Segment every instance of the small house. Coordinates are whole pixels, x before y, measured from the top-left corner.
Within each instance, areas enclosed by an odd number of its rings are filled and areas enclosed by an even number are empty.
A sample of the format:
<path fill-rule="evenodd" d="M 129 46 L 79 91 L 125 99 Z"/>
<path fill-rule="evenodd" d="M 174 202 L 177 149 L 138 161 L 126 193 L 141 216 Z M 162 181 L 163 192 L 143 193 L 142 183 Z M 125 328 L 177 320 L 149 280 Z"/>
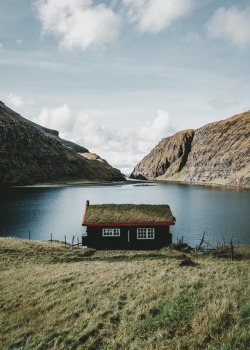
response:
<path fill-rule="evenodd" d="M 86 226 L 86 233 L 82 237 L 82 245 L 92 248 L 99 249 L 158 249 L 172 244 L 172 235 L 169 229 L 170 225 L 175 225 L 175 219 L 168 205 L 128 204 L 112 204 L 90 205 L 87 200 L 82 222 L 82 226 Z"/>

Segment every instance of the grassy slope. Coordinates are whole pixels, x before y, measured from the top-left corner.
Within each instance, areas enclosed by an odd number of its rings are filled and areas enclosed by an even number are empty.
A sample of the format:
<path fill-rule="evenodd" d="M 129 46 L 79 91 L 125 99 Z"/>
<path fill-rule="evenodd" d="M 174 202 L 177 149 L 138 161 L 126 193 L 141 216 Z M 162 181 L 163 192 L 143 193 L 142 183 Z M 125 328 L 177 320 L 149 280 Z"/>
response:
<path fill-rule="evenodd" d="M 250 342 L 250 296 L 249 260 L 233 261 L 208 257 L 191 257 L 198 265 L 181 267 L 180 262 L 184 254 L 169 249 L 153 252 L 96 252 L 92 250 L 75 249 L 72 254 L 61 243 L 30 242 L 6 238 L 0 240 L 1 284 L 1 349 L 161 349 L 225 349 L 248 349 Z"/>

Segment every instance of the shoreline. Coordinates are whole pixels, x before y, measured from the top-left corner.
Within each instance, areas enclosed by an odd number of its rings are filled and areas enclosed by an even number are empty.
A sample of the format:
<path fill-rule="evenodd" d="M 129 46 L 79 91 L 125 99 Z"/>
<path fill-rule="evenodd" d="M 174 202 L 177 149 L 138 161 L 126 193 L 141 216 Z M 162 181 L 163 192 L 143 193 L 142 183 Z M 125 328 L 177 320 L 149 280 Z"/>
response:
<path fill-rule="evenodd" d="M 42 183 L 38 183 L 30 185 L 11 186 L 7 187 L 1 187 L 4 188 L 25 188 L 30 187 L 28 188 L 41 187 L 68 187 L 72 186 L 75 187 L 79 186 L 80 187 L 84 186 L 88 187 L 95 186 L 119 186 L 135 184 L 139 185 L 142 184 L 146 184 L 145 185 L 154 183 L 154 181 L 148 180 L 141 180 L 125 178 L 127 179 L 123 181 L 107 181 L 103 182 L 99 181 L 88 181 L 84 180 L 61 181 L 50 183 L 51 182 Z"/>
<path fill-rule="evenodd" d="M 148 186 L 153 186 L 159 184 L 179 185 L 186 186 L 197 186 L 210 189 L 216 190 L 220 190 L 236 192 L 250 192 L 250 188 L 246 187 L 235 186 L 229 185 L 225 185 L 213 183 L 186 182 L 184 181 L 162 180 L 145 180 L 129 179 L 129 178 L 124 181 L 104 182 L 96 181 L 70 181 L 50 183 L 39 183 L 31 185 L 24 185 L 16 186 L 2 187 L 3 189 L 10 188 L 26 188 L 59 187 L 88 187 L 115 186 L 134 185 L 139 187 Z"/>
<path fill-rule="evenodd" d="M 213 183 L 203 182 L 205 183 L 197 182 L 187 182 L 183 181 L 167 180 L 155 180 L 156 183 L 163 183 L 184 185 L 197 186 L 204 187 L 212 189 L 216 189 L 227 190 L 235 192 L 250 192 L 250 187 L 245 187 L 229 185 L 225 185 L 217 183 Z"/>
<path fill-rule="evenodd" d="M 159 184 L 164 184 L 188 186 L 197 186 L 210 189 L 216 190 L 220 190 L 236 192 L 250 192 L 250 187 L 245 187 L 214 183 L 189 182 L 172 180 L 146 180 L 148 179 L 143 180 L 130 178 L 126 177 L 125 181 L 107 181 L 103 182 L 99 181 L 75 180 L 53 182 L 39 183 L 27 185 L 21 185 L 1 187 L 2 189 L 13 188 L 24 188 L 61 187 L 85 187 L 118 186 L 130 185 L 141 186 L 153 186 Z"/>

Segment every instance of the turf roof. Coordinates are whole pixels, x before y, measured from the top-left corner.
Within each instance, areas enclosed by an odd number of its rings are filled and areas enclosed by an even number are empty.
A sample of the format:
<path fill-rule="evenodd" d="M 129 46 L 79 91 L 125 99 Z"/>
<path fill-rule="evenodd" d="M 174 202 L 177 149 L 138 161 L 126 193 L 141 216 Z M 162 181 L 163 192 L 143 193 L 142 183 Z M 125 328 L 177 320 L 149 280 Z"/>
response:
<path fill-rule="evenodd" d="M 101 205 L 90 205 L 86 207 L 86 210 L 83 224 L 90 224 L 113 223 L 139 223 L 148 222 L 152 223 L 175 222 L 175 218 L 172 214 L 170 207 L 167 205 L 150 205 L 142 204 L 138 205 L 130 204 L 103 204 Z"/>

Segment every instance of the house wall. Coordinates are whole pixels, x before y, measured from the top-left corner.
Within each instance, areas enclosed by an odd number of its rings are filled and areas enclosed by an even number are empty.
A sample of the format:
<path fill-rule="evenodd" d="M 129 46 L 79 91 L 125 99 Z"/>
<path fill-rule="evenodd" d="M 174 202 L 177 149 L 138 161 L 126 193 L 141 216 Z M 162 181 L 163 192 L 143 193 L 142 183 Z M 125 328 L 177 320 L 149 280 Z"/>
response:
<path fill-rule="evenodd" d="M 120 236 L 116 237 L 102 237 L 102 227 L 92 227 L 87 227 L 87 236 L 82 236 L 82 245 L 92 248 L 99 249 L 146 249 L 144 250 L 158 249 L 170 245 L 172 242 L 172 235 L 169 231 L 169 226 L 149 226 L 155 229 L 155 239 L 137 239 L 137 227 L 132 226 L 125 226 L 121 227 L 117 226 L 116 228 L 120 228 Z M 137 226 L 142 227 L 144 226 Z"/>

